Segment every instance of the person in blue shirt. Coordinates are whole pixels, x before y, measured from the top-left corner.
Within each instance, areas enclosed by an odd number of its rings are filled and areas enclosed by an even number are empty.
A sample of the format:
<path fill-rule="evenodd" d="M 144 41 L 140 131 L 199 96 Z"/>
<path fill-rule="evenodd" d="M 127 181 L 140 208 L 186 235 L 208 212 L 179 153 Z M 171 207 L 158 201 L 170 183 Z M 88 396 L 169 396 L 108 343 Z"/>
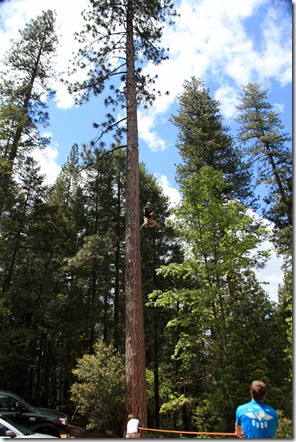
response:
<path fill-rule="evenodd" d="M 252 400 L 249 402 L 239 406 L 236 411 L 235 433 L 237 437 L 252 438 L 274 438 L 278 424 L 278 412 L 270 406 L 264 403 L 265 398 L 267 394 L 266 384 L 259 380 L 252 381 L 250 393 Z"/>

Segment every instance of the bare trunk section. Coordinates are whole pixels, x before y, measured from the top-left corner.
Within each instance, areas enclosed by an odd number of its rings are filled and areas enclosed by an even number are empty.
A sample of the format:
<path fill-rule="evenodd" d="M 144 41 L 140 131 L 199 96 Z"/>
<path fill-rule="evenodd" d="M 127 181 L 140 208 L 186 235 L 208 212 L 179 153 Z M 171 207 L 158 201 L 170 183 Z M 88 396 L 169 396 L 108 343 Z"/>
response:
<path fill-rule="evenodd" d="M 128 1 L 127 18 L 127 45 L 126 49 L 127 61 L 127 155 L 126 200 L 125 267 L 126 324 L 126 389 L 127 411 L 132 413 L 140 420 L 142 428 L 147 426 L 146 389 L 146 373 L 144 327 L 141 270 L 140 239 L 139 212 L 139 162 L 137 116 L 136 86 L 134 60 L 133 21 L 132 1 Z"/>

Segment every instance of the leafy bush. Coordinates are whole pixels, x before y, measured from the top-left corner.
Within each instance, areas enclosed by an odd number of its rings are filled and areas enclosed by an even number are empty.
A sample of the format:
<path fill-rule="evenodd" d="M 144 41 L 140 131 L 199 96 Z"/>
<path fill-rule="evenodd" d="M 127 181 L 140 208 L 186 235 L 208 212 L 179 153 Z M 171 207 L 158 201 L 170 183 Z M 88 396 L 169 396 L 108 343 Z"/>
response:
<path fill-rule="evenodd" d="M 112 344 L 108 346 L 99 339 L 94 346 L 94 354 L 87 354 L 77 361 L 77 367 L 73 370 L 73 374 L 79 379 L 71 387 L 71 400 L 76 404 L 76 410 L 88 420 L 87 430 L 112 430 L 118 433 L 122 433 L 122 426 L 124 421 L 125 405 L 125 382 L 124 378 L 125 368 L 122 358 L 118 352 L 116 352 Z"/>
<path fill-rule="evenodd" d="M 281 410 L 277 410 L 277 411 L 279 415 L 279 422 L 278 427 L 275 438 L 285 439 L 288 438 L 288 439 L 292 439 L 293 437 L 293 433 L 292 420 L 289 419 L 284 416 L 284 412 Z"/>

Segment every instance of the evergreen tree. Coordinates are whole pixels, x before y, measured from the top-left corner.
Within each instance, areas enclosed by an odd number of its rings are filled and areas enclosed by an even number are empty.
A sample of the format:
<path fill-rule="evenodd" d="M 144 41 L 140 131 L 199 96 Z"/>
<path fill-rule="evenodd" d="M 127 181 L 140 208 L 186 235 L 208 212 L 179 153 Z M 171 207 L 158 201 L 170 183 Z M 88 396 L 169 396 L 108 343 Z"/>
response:
<path fill-rule="evenodd" d="M 2 194 L 0 199 L 3 203 L 16 161 L 19 160 L 21 164 L 28 151 L 36 147 L 42 148 L 48 144 L 49 140 L 39 135 L 38 125 L 46 126 L 48 122 L 48 113 L 43 111 L 46 107 L 44 98 L 50 97 L 54 94 L 50 87 L 50 80 L 52 76 L 53 56 L 56 50 L 57 38 L 55 34 L 55 17 L 53 12 L 49 10 L 27 24 L 24 30 L 20 31 L 21 36 L 19 40 L 14 42 L 5 59 L 6 72 L 2 74 L 2 81 L 0 87 L 1 98 L 0 109 L 0 152 L 1 168 L 0 185 Z"/>
<path fill-rule="evenodd" d="M 163 191 L 153 175 L 149 174 L 146 169 L 144 164 L 140 164 L 140 199 L 143 208 L 147 201 L 151 200 L 156 211 L 155 218 L 158 224 L 157 229 L 142 231 L 141 236 L 141 251 L 143 283 L 143 297 L 146 304 L 147 302 L 148 294 L 155 290 L 164 290 L 171 282 L 156 275 L 156 269 L 163 264 L 168 262 L 181 260 L 182 254 L 180 250 L 180 246 L 172 228 L 166 224 L 170 213 L 168 198 L 163 195 Z M 144 309 L 145 321 L 146 352 L 147 356 L 147 368 L 151 374 L 151 385 L 148 389 L 148 413 L 149 425 L 159 429 L 160 423 L 160 414 L 162 382 L 161 383 L 162 372 L 165 361 L 170 360 L 170 354 L 165 348 L 165 325 L 171 317 L 159 310 L 149 307 Z M 143 223 L 143 211 L 141 211 L 139 225 Z"/>
<path fill-rule="evenodd" d="M 279 315 L 282 321 L 282 326 L 284 330 L 286 338 L 285 345 L 285 360 L 284 365 L 288 371 L 285 377 L 286 385 L 284 397 L 286 397 L 286 401 L 281 408 L 281 409 L 285 411 L 287 416 L 291 418 L 292 416 L 292 406 L 293 402 L 292 395 L 293 390 L 292 385 L 293 352 L 293 319 L 292 315 L 293 305 L 293 291 L 292 286 L 293 278 L 291 269 L 285 269 L 283 281 L 279 289 Z"/>
<path fill-rule="evenodd" d="M 219 103 L 211 98 L 209 89 L 206 89 L 202 80 L 193 77 L 190 81 L 185 81 L 183 86 L 184 90 L 179 97 L 179 102 L 180 108 L 177 115 L 171 117 L 171 122 L 179 129 L 177 146 L 181 157 L 182 162 L 177 165 L 177 179 L 181 185 L 193 174 L 197 173 L 204 166 L 210 166 L 217 170 L 221 171 L 229 185 L 228 189 L 224 188 L 227 194 L 244 201 L 253 195 L 250 190 L 250 174 L 248 170 L 248 165 L 243 163 L 241 150 L 234 143 L 233 139 L 229 133 L 229 128 L 223 126 L 222 116 L 219 112 Z"/>
<path fill-rule="evenodd" d="M 268 192 L 264 199 L 267 205 L 264 215 L 275 224 L 276 230 L 274 241 L 277 247 L 283 251 L 288 248 L 291 248 L 292 204 L 292 153 L 290 144 L 291 138 L 287 133 L 283 133 L 283 125 L 280 120 L 278 112 L 272 110 L 272 106 L 267 100 L 267 91 L 262 89 L 259 84 L 248 84 L 243 90 L 241 100 L 241 104 L 237 106 L 239 113 L 237 120 L 240 125 L 239 133 L 239 137 L 246 147 L 246 152 L 250 157 L 252 166 L 256 166 L 259 172 L 256 184 L 263 184 L 267 187 Z"/>
<path fill-rule="evenodd" d="M 64 240 L 61 227 L 62 221 L 56 215 L 45 203 L 47 196 L 47 189 L 43 184 L 43 178 L 38 175 L 38 169 L 34 161 L 28 158 L 19 180 L 14 202 L 1 218 L 1 239 L 6 245 L 1 254 L 1 288 L 3 304 L 6 314 L 3 344 L 9 344 L 11 348 L 10 358 L 7 351 L 1 379 L 5 387 L 9 389 L 12 381 L 16 392 L 21 393 L 25 391 L 29 400 L 33 391 L 38 398 L 42 388 L 43 394 L 49 395 L 49 383 L 46 388 L 40 384 L 36 386 L 37 378 L 42 379 L 41 369 L 45 367 L 37 362 L 41 354 L 38 349 L 41 344 L 41 336 L 46 335 L 50 314 L 49 306 L 54 304 L 52 275 L 56 265 L 56 250 L 60 248 Z M 44 347 L 41 352 L 45 358 L 46 353 Z"/>
<path fill-rule="evenodd" d="M 91 328 L 89 334 L 89 343 L 90 349 L 97 336 L 102 337 L 106 343 L 114 339 L 114 331 L 115 323 L 113 314 L 115 309 L 113 297 L 115 293 L 114 283 L 118 284 L 116 275 L 120 270 L 114 267 L 115 256 L 118 252 L 118 241 L 123 241 L 122 237 L 124 225 L 120 216 L 120 209 L 123 204 L 122 194 L 116 189 L 118 174 L 123 172 L 122 168 L 119 170 L 114 167 L 115 163 L 106 156 L 102 159 L 97 151 L 94 156 L 85 159 L 87 164 L 93 164 L 85 170 L 85 176 L 81 179 L 83 186 L 82 192 L 83 196 L 85 227 L 83 234 L 83 242 L 76 251 L 75 256 L 69 258 L 69 270 L 75 273 L 76 277 L 85 280 L 85 287 L 84 292 L 88 299 L 89 309 L 89 316 Z M 122 266 L 122 262 L 116 261 L 116 265 Z M 116 309 L 118 310 L 118 299 Z"/>
<path fill-rule="evenodd" d="M 105 103 L 114 109 L 119 106 L 126 111 L 126 127 L 109 112 L 107 120 L 103 125 L 103 135 L 111 131 L 115 134 L 116 147 L 120 143 L 122 133 L 126 132 L 127 159 L 126 166 L 126 206 L 125 259 L 126 331 L 126 378 L 127 408 L 137 415 L 145 427 L 146 420 L 145 356 L 140 251 L 140 241 L 138 221 L 139 213 L 139 183 L 137 105 L 141 103 L 146 104 L 154 100 L 155 92 L 149 92 L 148 85 L 152 80 L 141 74 L 142 65 L 149 60 L 158 65 L 165 56 L 164 51 L 158 45 L 162 35 L 162 23 L 174 13 L 171 0 L 144 1 L 140 0 L 117 1 L 103 0 L 98 1 L 90 0 L 91 8 L 82 14 L 88 24 L 78 37 L 84 45 L 78 55 L 77 67 L 88 68 L 87 80 L 81 84 L 77 83 L 70 89 L 74 91 L 82 91 L 81 100 L 87 100 L 92 93 L 96 95 L 102 92 L 108 80 L 117 77 L 118 81 L 111 85 L 112 94 L 106 97 Z"/>

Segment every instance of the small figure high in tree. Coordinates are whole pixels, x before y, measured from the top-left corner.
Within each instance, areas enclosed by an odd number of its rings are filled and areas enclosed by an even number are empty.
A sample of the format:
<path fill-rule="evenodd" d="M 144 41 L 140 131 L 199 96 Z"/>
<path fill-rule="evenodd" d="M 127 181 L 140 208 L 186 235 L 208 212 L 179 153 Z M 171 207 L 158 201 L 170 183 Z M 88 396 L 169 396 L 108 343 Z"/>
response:
<path fill-rule="evenodd" d="M 156 210 L 152 211 L 150 202 L 147 202 L 145 206 L 143 211 L 144 213 L 144 222 L 141 227 L 141 231 L 144 228 L 152 228 L 157 227 L 157 225 L 156 221 L 152 219 L 153 216 Z"/>

